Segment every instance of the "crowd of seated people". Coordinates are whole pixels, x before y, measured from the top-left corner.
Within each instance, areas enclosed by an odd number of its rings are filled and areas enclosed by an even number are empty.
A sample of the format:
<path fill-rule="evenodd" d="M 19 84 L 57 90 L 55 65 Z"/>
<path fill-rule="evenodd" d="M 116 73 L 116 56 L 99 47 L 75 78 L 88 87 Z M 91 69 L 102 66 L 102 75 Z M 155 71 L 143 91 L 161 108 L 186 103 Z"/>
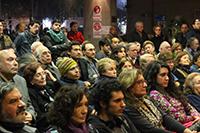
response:
<path fill-rule="evenodd" d="M 51 28 L 46 30 L 43 34 L 39 34 L 41 25 L 39 21 L 31 21 L 25 30 L 17 34 L 10 39 L 8 35 L 0 34 L 10 41 L 0 40 L 0 133 L 107 133 L 168 133 L 172 132 L 181 133 L 195 133 L 200 132 L 200 75 L 199 71 L 200 63 L 200 50 L 198 36 L 200 32 L 194 32 L 191 35 L 191 30 L 183 31 L 175 36 L 175 43 L 168 39 L 162 32 L 162 26 L 156 24 L 153 29 L 154 33 L 152 36 L 148 36 L 144 28 L 144 23 L 141 21 L 137 21 L 133 31 L 129 35 L 121 37 L 117 27 L 112 25 L 108 34 L 101 38 L 98 45 L 89 40 L 85 40 L 84 36 L 78 29 L 78 23 L 74 21 L 70 25 L 71 30 L 67 33 L 66 27 L 61 27 L 61 20 L 55 19 L 52 23 Z M 199 23 L 200 25 L 200 20 L 195 20 L 194 24 Z M 196 26 L 195 29 L 200 31 L 200 27 Z M 181 23 L 180 28 L 187 25 Z M 183 33 L 186 37 L 181 39 Z"/>

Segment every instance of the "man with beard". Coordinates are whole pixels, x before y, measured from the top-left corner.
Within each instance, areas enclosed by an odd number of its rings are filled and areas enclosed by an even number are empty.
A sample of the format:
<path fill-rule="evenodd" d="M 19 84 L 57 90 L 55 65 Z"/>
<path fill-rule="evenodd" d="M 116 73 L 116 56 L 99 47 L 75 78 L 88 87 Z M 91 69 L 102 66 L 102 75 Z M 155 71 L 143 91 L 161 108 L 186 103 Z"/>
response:
<path fill-rule="evenodd" d="M 24 102 L 22 100 L 22 96 L 21 94 L 14 84 L 10 83 L 1 83 L 0 86 L 0 126 L 0 133 L 35 133 L 37 132 L 35 128 L 25 125 L 24 120 L 26 116 L 25 107 L 26 106 Z"/>
<path fill-rule="evenodd" d="M 124 93 L 123 93 L 121 84 L 115 79 L 110 79 L 112 80 L 105 80 L 100 84 L 94 88 L 93 92 L 92 92 L 90 101 L 91 105 L 94 105 L 94 108 L 97 112 L 97 114 L 89 117 L 89 123 L 91 123 L 96 130 L 100 133 L 114 133 L 112 132 L 121 133 L 138 133 L 137 129 L 135 127 L 130 121 L 123 113 L 125 106 L 126 106 L 124 102 Z"/>
<path fill-rule="evenodd" d="M 63 52 L 67 49 L 68 43 L 67 39 L 63 31 L 62 29 L 61 31 L 61 21 L 57 19 L 55 19 L 52 23 L 51 29 L 48 30 L 46 35 L 41 39 L 41 42 L 51 51 L 54 63 L 56 62 L 57 57 L 59 57 L 62 53 Z"/>
<path fill-rule="evenodd" d="M 99 41 L 99 47 L 100 51 L 96 54 L 96 58 L 99 59 L 106 58 L 104 57 L 109 57 L 111 53 L 111 43 L 107 38 L 103 38 L 103 39 Z"/>
<path fill-rule="evenodd" d="M 39 41 L 39 35 L 38 35 L 40 27 L 40 22 L 36 20 L 34 20 L 30 22 L 28 27 L 29 29 L 19 34 L 14 41 L 14 43 L 16 47 L 17 56 L 20 57 L 26 53 L 31 53 L 31 46 L 33 42 L 38 41 Z"/>
<path fill-rule="evenodd" d="M 35 111 L 31 103 L 30 96 L 29 98 L 28 90 L 25 79 L 17 74 L 18 70 L 18 66 L 17 57 L 16 57 L 14 49 L 13 49 L 9 48 L 11 49 L 0 50 L 0 83 L 4 82 L 9 83 L 11 82 L 15 84 L 19 90 L 23 97 L 22 98 L 23 102 L 25 102 L 27 106 L 26 111 L 26 119 L 24 119 L 24 123 L 25 122 L 30 124 L 33 121 L 36 116 Z"/>

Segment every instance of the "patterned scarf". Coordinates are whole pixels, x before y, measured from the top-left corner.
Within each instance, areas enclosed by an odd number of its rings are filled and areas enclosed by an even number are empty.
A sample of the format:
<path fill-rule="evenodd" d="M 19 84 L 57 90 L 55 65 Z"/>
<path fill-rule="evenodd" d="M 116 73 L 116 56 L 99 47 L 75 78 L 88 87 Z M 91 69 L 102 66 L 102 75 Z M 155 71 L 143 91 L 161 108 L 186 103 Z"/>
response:
<path fill-rule="evenodd" d="M 142 99 L 144 100 L 140 100 L 141 104 L 137 109 L 141 114 L 144 117 L 152 124 L 155 126 L 155 127 L 164 129 L 163 125 L 162 127 L 162 122 L 163 122 L 161 113 L 159 111 L 155 105 L 149 100 L 145 98 Z"/>
<path fill-rule="evenodd" d="M 61 31 L 57 33 L 51 29 L 50 28 L 47 32 L 48 34 L 49 32 L 49 34 L 53 40 L 57 43 L 64 43 L 66 39 L 66 38 L 65 34 Z"/>

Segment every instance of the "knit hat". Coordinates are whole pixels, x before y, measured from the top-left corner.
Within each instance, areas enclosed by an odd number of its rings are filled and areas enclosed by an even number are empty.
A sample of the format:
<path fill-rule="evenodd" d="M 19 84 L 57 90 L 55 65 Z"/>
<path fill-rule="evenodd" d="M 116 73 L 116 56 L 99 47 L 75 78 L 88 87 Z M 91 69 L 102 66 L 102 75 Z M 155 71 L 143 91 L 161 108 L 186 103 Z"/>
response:
<path fill-rule="evenodd" d="M 44 51 L 50 51 L 48 48 L 42 45 L 41 45 L 36 48 L 34 53 L 33 53 L 36 58 L 39 59 Z"/>
<path fill-rule="evenodd" d="M 56 67 L 57 66 L 61 74 L 61 76 L 62 76 L 71 69 L 77 66 L 77 62 L 72 59 L 73 58 L 65 57 L 62 57 L 58 58 L 58 59 L 56 63 Z"/>

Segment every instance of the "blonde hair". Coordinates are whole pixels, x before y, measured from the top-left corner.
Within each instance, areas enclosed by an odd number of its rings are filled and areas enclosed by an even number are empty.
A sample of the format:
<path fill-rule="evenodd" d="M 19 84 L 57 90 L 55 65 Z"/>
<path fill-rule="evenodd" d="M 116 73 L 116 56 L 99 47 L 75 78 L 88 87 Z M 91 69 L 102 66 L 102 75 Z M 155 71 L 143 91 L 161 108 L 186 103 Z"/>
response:
<path fill-rule="evenodd" d="M 189 74 L 185 80 L 184 87 L 184 93 L 188 94 L 189 93 L 194 93 L 198 95 L 200 95 L 198 91 L 194 88 L 194 81 L 193 81 L 195 77 L 200 76 L 200 73 L 194 72 L 190 74 Z"/>
<path fill-rule="evenodd" d="M 97 68 L 99 73 L 101 74 L 105 72 L 106 70 L 106 66 L 111 64 L 115 64 L 116 66 L 116 62 L 112 59 L 107 57 L 108 58 L 103 58 L 98 61 L 97 64 Z"/>

